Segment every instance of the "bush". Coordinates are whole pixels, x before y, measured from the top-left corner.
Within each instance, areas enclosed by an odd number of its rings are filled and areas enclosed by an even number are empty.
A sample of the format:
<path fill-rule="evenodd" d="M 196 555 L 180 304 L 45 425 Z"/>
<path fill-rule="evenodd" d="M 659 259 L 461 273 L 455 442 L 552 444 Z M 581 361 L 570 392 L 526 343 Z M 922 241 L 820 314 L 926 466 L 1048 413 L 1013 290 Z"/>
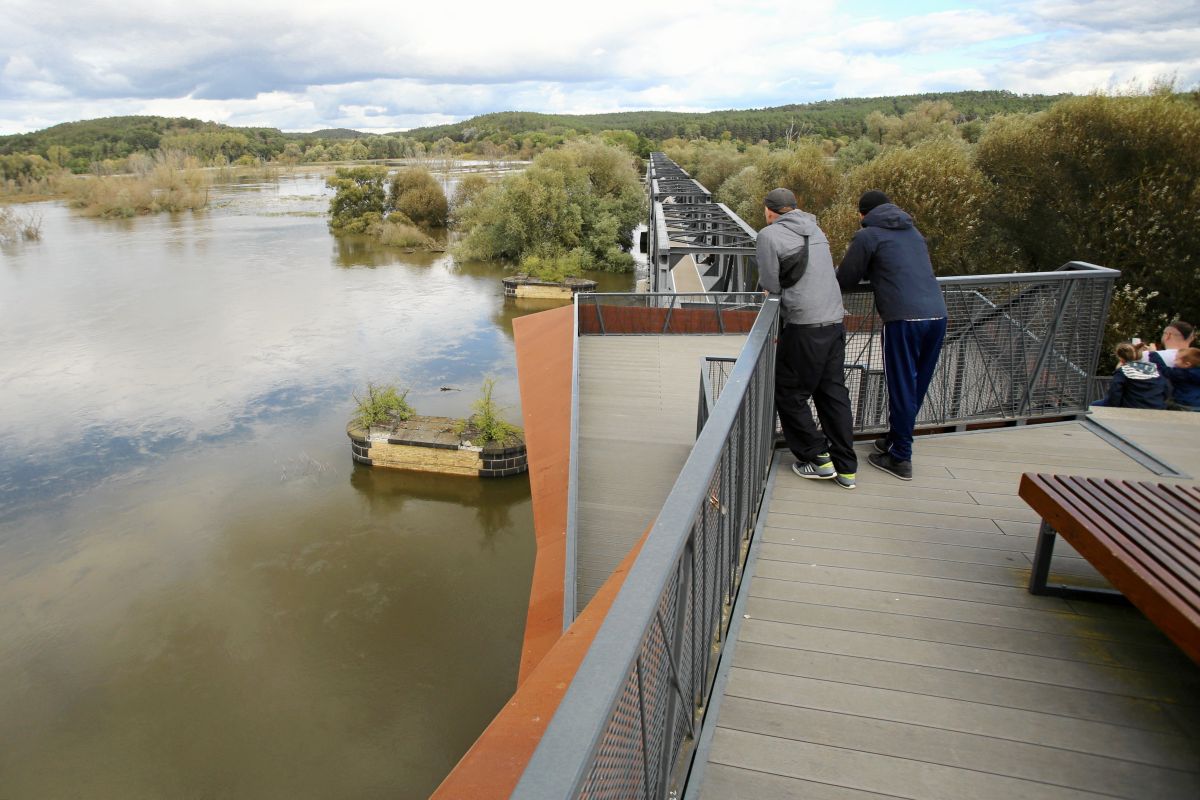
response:
<path fill-rule="evenodd" d="M 457 250 L 466 258 L 521 260 L 533 255 L 546 259 L 560 258 L 575 250 L 584 269 L 632 270 L 633 259 L 625 250 L 632 246 L 632 231 L 644 214 L 643 189 L 628 152 L 593 140 L 574 140 L 560 149 L 543 152 L 526 171 L 480 190 L 466 205 L 456 210 L 466 233 Z"/>
<path fill-rule="evenodd" d="M 374 426 L 393 425 L 413 417 L 414 410 L 406 401 L 408 389 L 401 392 L 394 384 L 377 385 L 368 382 L 366 396 L 353 395 L 357 405 L 354 424 L 364 429 Z"/>
<path fill-rule="evenodd" d="M 992 191 L 983 174 L 973 165 L 969 146 L 960 140 L 937 139 L 925 141 L 912 148 L 888 148 L 872 160 L 852 170 L 845 178 L 838 202 L 822 220 L 836 259 L 845 251 L 860 222 L 857 212 L 857 199 L 867 189 L 881 189 L 899 206 L 913 216 L 915 223 L 927 241 L 935 272 L 942 275 L 971 274 L 1011 271 L 1016 265 L 999 244 L 985 245 L 984 212 Z"/>
<path fill-rule="evenodd" d="M 455 223 L 460 222 L 459 216 L 461 209 L 465 208 L 475 201 L 483 191 L 487 189 L 491 182 L 484 175 L 474 174 L 469 174 L 462 177 L 455 189 L 451 203 L 451 221 Z"/>
<path fill-rule="evenodd" d="M 394 213 L 388 219 L 382 222 L 379 232 L 380 241 L 383 245 L 400 247 L 430 249 L 437 245 L 433 238 L 419 228 L 404 221 L 402 216 Z"/>
<path fill-rule="evenodd" d="M 814 142 L 806 141 L 787 149 L 770 151 L 757 149 L 753 152 L 753 162 L 724 181 L 716 197 L 754 228 L 760 229 L 766 225 L 763 209 L 763 200 L 767 192 L 776 187 L 789 188 L 796 196 L 800 209 L 819 216 L 833 202 L 838 190 L 838 177 L 830 165 L 822 147 Z"/>
<path fill-rule="evenodd" d="M 515 443 L 520 437 L 522 433 L 521 429 L 503 420 L 500 414 L 502 410 L 496 404 L 493 398 L 495 378 L 486 378 L 483 383 L 480 396 L 472 405 L 474 413 L 459 426 L 459 434 L 478 444 L 495 443 L 501 445 Z"/>
<path fill-rule="evenodd" d="M 581 250 L 577 249 L 562 255 L 545 257 L 534 254 L 522 258 L 517 269 L 518 273 L 544 281 L 560 283 L 571 277 L 577 277 L 583 272 L 584 256 Z"/>
<path fill-rule="evenodd" d="M 1194 166 L 1200 162 L 1200 106 L 1187 96 L 1161 90 L 1141 96 L 1091 96 L 1063 100 L 1039 115 L 996 119 L 978 143 L 977 162 L 995 189 L 989 213 L 1017 243 L 1023 260 L 1033 269 L 1053 269 L 1070 260 L 1079 259 L 1122 270 L 1122 279 L 1155 294 L 1149 309 L 1165 316 L 1200 306 L 1200 176 Z"/>
<path fill-rule="evenodd" d="M 326 180 L 327 185 L 335 190 L 335 195 L 330 202 L 330 228 L 336 232 L 357 233 L 378 232 L 385 210 L 385 199 L 384 183 L 387 177 L 387 168 L 375 166 L 337 168 L 334 176 Z"/>
<path fill-rule="evenodd" d="M 401 168 L 392 178 L 386 205 L 388 211 L 399 211 L 409 220 L 417 225 L 427 227 L 444 227 L 448 217 L 448 203 L 441 185 L 428 170 L 418 167 Z"/>
<path fill-rule="evenodd" d="M 71 182 L 65 185 L 70 194 L 70 204 L 90 215 L 120 218 L 165 211 L 174 212 L 199 209 L 207 205 L 210 176 L 202 170 L 194 157 L 171 151 L 156 151 L 152 157 L 140 153 L 138 159 L 131 158 L 127 165 L 136 172 L 131 175 L 100 175 Z"/>
<path fill-rule="evenodd" d="M 0 207 L 0 243 L 21 239 L 28 240 L 37 240 L 41 238 L 41 216 L 30 212 L 19 214 L 9 207 Z"/>

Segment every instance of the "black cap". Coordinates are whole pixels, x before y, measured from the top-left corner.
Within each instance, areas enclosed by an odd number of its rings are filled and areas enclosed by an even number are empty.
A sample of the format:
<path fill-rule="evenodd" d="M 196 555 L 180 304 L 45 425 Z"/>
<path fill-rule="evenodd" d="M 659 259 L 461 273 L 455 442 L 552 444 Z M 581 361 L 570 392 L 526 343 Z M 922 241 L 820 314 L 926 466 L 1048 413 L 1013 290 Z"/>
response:
<path fill-rule="evenodd" d="M 764 200 L 764 206 L 774 212 L 779 213 L 783 208 L 793 209 L 797 208 L 798 204 L 795 195 L 791 190 L 784 188 L 775 188 L 768 193 Z"/>
<path fill-rule="evenodd" d="M 865 215 L 875 208 L 883 204 L 891 202 L 887 195 L 878 190 L 869 190 L 862 195 L 858 204 L 858 209 L 861 214 Z"/>

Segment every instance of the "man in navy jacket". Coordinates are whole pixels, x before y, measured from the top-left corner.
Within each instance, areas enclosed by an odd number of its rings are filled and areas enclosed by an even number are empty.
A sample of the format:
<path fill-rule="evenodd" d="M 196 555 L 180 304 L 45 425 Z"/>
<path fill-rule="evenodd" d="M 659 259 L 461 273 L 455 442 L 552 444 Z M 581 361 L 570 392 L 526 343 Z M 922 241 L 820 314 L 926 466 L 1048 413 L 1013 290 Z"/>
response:
<path fill-rule="evenodd" d="M 914 424 L 937 364 L 947 326 L 947 309 L 932 267 L 925 239 L 915 227 L 911 216 L 892 203 L 883 192 L 874 189 L 863 194 L 858 204 L 863 226 L 855 235 L 836 273 L 842 290 L 854 288 L 865 278 L 872 286 L 877 310 L 884 324 L 883 339 L 885 376 L 889 403 L 889 432 L 874 442 L 876 452 L 867 456 L 870 464 L 903 480 L 912 480 L 912 446 Z"/>

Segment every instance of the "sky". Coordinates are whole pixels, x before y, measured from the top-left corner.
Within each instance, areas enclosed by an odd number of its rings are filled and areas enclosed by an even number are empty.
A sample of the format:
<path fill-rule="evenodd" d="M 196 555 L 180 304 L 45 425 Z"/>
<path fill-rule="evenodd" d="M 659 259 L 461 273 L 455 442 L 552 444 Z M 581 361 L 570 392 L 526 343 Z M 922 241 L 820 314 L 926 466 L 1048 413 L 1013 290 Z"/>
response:
<path fill-rule="evenodd" d="M 180 4 L 147 0 L 0 0 L 0 135 L 38 130 L 64 121 L 133 114 L 193 117 L 238 126 L 267 126 L 295 132 L 340 127 L 380 133 L 451 122 L 494 111 L 593 113 L 650 109 L 685 111 L 756 108 L 840 98 L 976 89 L 1004 89 L 1019 93 L 1129 91 L 1167 77 L 1181 90 L 1200 87 L 1200 0 L 976 0 L 972 1 L 784 0 L 604 0 L 592 4 L 515 0 L 503 3 L 370 0 L 342 3 L 301 0 L 193 0 Z"/>

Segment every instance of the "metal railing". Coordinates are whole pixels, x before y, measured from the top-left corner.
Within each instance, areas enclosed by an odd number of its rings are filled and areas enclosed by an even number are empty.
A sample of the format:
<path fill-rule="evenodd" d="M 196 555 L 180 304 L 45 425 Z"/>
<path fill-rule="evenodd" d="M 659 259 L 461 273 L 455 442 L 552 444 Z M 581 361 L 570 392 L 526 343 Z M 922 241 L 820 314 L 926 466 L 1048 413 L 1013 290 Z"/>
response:
<path fill-rule="evenodd" d="M 661 293 L 577 293 L 574 299 L 574 336 L 595 335 L 650 335 L 712 333 L 745 333 L 751 329 L 766 299 L 762 293 L 709 293 L 687 294 Z M 568 628 L 579 612 L 577 579 L 579 488 L 579 350 L 577 345 L 573 350 L 570 440 L 572 444 L 568 467 L 567 521 L 564 570 L 563 629 Z M 623 315 L 621 309 L 636 309 L 636 314 Z"/>
<path fill-rule="evenodd" d="M 679 782 L 714 675 L 717 651 L 728 621 L 728 607 L 736 591 L 744 549 L 762 501 L 773 447 L 772 427 L 775 342 L 778 329 L 778 301 L 770 300 L 760 309 L 743 350 L 710 411 L 694 447 L 597 634 L 512 796 L 516 798 L 660 798 Z"/>
<path fill-rule="evenodd" d="M 1118 271 L 1082 262 L 1070 262 L 1054 272 L 938 278 L 948 310 L 948 327 L 939 363 L 917 421 L 917 427 L 955 426 L 980 421 L 1007 421 L 1085 413 L 1092 394 L 1092 377 L 1099 355 L 1112 290 Z M 869 287 L 844 294 L 847 317 L 846 376 L 858 433 L 887 429 L 887 394 L 883 371 L 882 322 L 875 312 Z"/>

